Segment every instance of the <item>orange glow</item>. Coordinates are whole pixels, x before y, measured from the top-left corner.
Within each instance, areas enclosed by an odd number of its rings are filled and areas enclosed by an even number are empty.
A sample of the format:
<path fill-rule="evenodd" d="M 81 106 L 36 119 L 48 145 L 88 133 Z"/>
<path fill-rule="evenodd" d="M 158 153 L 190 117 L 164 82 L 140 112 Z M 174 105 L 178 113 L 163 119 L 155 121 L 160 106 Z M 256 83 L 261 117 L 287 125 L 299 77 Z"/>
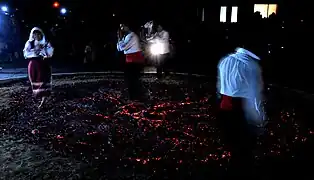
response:
<path fill-rule="evenodd" d="M 275 4 L 269 4 L 268 13 L 268 17 L 273 13 L 275 13 L 276 15 L 277 11 L 277 5 Z"/>
<path fill-rule="evenodd" d="M 275 13 L 276 15 L 277 9 L 277 5 L 275 4 L 255 4 L 254 7 L 254 12 L 260 12 L 263 18 L 267 18 L 273 13 Z"/>
<path fill-rule="evenodd" d="M 53 5 L 54 8 L 59 8 L 60 5 L 59 2 L 54 2 Z"/>

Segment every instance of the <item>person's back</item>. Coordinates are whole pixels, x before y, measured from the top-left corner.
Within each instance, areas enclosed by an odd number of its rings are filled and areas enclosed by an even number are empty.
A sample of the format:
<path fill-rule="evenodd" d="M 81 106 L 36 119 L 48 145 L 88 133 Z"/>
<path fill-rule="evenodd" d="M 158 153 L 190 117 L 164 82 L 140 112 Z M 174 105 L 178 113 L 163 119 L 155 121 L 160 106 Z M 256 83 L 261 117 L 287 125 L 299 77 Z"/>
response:
<path fill-rule="evenodd" d="M 118 51 L 123 51 L 125 55 L 125 80 L 128 86 L 129 93 L 130 99 L 135 100 L 135 99 L 139 99 L 141 95 L 140 89 L 141 85 L 140 80 L 141 73 L 143 66 L 144 62 L 145 62 L 142 50 L 141 49 L 140 42 L 139 38 L 134 32 L 130 31 L 129 27 L 125 24 L 121 24 L 120 26 L 120 30 L 118 32 L 118 38 L 117 47 Z M 121 33 L 122 31 L 125 35 L 123 38 Z"/>
<path fill-rule="evenodd" d="M 236 169 L 240 174 L 244 172 L 245 168 L 240 170 L 236 167 L 247 167 L 251 165 L 252 157 L 252 152 L 255 142 L 257 133 L 255 130 L 263 125 L 264 120 L 264 116 L 261 104 L 262 100 L 261 92 L 263 84 L 261 77 L 261 71 L 257 62 L 259 59 L 254 53 L 242 48 L 238 48 L 235 53 L 229 55 L 221 60 L 218 66 L 218 85 L 217 83 L 218 92 L 221 96 L 221 100 L 219 106 L 220 111 L 219 118 L 219 123 L 224 135 L 224 142 L 233 155 L 232 163 L 232 167 Z"/>

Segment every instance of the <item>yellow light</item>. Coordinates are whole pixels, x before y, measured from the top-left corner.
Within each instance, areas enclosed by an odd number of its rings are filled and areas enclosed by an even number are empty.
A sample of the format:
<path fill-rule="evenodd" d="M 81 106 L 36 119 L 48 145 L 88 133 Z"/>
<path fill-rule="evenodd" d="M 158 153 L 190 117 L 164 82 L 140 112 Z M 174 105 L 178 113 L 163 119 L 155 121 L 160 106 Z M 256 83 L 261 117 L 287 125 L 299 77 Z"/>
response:
<path fill-rule="evenodd" d="M 275 13 L 276 15 L 277 9 L 277 5 L 275 4 L 255 4 L 254 7 L 254 13 L 256 12 L 260 12 L 263 18 L 267 18 L 273 13 Z"/>
<path fill-rule="evenodd" d="M 275 4 L 269 4 L 268 11 L 268 18 L 272 13 L 276 14 L 277 12 L 277 5 Z"/>

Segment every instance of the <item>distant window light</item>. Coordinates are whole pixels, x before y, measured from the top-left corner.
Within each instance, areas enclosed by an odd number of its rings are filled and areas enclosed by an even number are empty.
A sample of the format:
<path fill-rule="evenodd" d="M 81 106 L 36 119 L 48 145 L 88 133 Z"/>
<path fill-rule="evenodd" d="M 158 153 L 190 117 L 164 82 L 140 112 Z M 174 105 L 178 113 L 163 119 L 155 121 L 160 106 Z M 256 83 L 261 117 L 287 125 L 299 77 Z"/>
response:
<path fill-rule="evenodd" d="M 277 12 L 277 4 L 255 4 L 254 7 L 254 13 L 256 12 L 260 12 L 263 18 L 267 18 L 272 14 L 274 13 L 275 15 Z"/>
<path fill-rule="evenodd" d="M 205 20 L 205 8 L 203 8 L 202 11 L 202 22 L 206 21 Z"/>
<path fill-rule="evenodd" d="M 220 22 L 226 22 L 227 8 L 226 6 L 222 6 L 220 10 Z"/>
<path fill-rule="evenodd" d="M 232 7 L 231 16 L 231 21 L 232 23 L 236 23 L 237 21 L 238 11 L 238 7 Z"/>
<path fill-rule="evenodd" d="M 275 4 L 269 4 L 268 7 L 268 17 L 274 13 L 275 15 L 277 12 L 277 5 Z"/>

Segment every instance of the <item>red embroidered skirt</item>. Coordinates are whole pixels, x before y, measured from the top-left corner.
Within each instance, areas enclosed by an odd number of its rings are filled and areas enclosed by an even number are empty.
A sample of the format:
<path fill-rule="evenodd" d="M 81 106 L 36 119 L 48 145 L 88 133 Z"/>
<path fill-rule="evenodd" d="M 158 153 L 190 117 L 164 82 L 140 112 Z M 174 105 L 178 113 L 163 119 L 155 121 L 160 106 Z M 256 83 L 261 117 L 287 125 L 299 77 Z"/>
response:
<path fill-rule="evenodd" d="M 126 63 L 143 63 L 145 62 L 145 58 L 144 57 L 143 52 L 140 51 L 135 53 L 126 54 Z"/>
<path fill-rule="evenodd" d="M 43 60 L 42 58 L 33 58 L 29 59 L 28 69 L 28 73 L 29 79 L 30 80 L 33 92 L 33 96 L 34 95 L 37 97 L 49 96 L 51 92 L 52 88 L 51 83 L 51 68 L 47 60 Z"/>

